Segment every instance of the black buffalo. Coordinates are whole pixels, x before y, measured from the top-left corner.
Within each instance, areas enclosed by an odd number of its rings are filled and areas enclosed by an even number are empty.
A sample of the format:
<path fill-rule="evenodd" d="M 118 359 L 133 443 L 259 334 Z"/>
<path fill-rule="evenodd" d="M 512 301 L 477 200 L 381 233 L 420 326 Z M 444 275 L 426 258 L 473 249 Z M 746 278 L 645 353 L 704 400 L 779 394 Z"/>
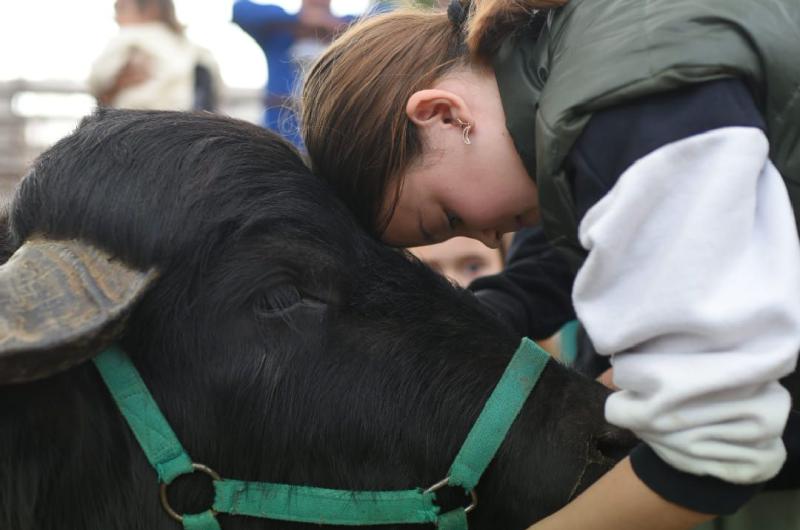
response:
<path fill-rule="evenodd" d="M 0 227 L 0 264 L 31 239 L 78 240 L 100 247 L 134 269 L 157 269 L 159 274 L 124 322 L 102 336 L 103 345 L 114 339 L 132 358 L 189 454 L 229 478 L 359 490 L 388 490 L 430 486 L 444 477 L 453 458 L 520 340 L 473 297 L 398 250 L 386 247 L 364 233 L 321 181 L 312 176 L 294 149 L 261 128 L 227 118 L 177 113 L 103 110 L 84 120 L 79 129 L 40 157 L 17 190 Z M 85 362 L 40 380 L 0 386 L 0 528 L 18 530 L 81 529 L 178 529 L 159 506 L 156 477 L 92 365 Z M 558 508 L 606 471 L 630 447 L 630 436 L 603 422 L 604 388 L 551 361 L 477 489 L 480 505 L 470 516 L 471 529 L 521 529 Z M 181 512 L 199 512 L 209 505 L 210 487 L 201 476 L 181 477 L 171 488 L 172 501 Z M 223 529 L 320 528 L 316 526 L 219 515 Z M 463 492 L 450 491 L 454 503 L 463 502 Z"/>

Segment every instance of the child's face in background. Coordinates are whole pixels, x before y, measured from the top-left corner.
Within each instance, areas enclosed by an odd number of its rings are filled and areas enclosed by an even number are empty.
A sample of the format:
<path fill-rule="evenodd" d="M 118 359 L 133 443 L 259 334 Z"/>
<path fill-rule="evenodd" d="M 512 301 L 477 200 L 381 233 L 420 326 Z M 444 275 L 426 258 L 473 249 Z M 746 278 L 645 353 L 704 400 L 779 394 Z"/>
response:
<path fill-rule="evenodd" d="M 415 247 L 408 250 L 429 266 L 462 287 L 466 287 L 471 281 L 477 278 L 501 272 L 504 264 L 499 250 L 489 248 L 477 240 L 464 237 L 455 237 L 444 242 L 427 246 Z"/>

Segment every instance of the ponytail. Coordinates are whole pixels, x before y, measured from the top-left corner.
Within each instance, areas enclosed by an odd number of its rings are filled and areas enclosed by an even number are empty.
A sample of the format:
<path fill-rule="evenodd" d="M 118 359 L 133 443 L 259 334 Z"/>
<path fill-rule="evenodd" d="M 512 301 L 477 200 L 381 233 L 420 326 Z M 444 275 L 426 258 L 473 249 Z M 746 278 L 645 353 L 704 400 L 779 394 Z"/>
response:
<path fill-rule="evenodd" d="M 454 0 L 452 4 L 459 3 L 465 9 L 473 10 L 466 22 L 466 43 L 474 59 L 481 61 L 486 61 L 496 52 L 505 37 L 518 28 L 527 25 L 531 20 L 535 12 L 544 9 L 556 8 L 566 4 L 568 0 Z"/>

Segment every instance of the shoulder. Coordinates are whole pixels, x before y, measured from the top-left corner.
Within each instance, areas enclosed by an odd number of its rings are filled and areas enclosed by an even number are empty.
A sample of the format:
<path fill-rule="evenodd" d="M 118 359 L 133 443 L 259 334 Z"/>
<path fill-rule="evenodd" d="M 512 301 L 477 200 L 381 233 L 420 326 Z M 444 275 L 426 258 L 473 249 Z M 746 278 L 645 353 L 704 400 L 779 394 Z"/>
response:
<path fill-rule="evenodd" d="M 699 157 L 703 156 L 703 148 L 689 149 L 691 145 L 706 145 L 703 140 L 706 134 L 716 131 L 725 135 L 737 135 L 740 130 L 745 129 L 759 132 L 758 137 L 765 136 L 766 124 L 746 84 L 741 79 L 727 78 L 637 98 L 594 113 L 569 153 L 567 166 L 571 177 L 571 185 L 579 218 L 615 185 L 620 176 L 640 160 L 679 142 L 688 147 L 683 156 L 693 153 Z M 668 156 L 663 163 L 673 163 Z"/>

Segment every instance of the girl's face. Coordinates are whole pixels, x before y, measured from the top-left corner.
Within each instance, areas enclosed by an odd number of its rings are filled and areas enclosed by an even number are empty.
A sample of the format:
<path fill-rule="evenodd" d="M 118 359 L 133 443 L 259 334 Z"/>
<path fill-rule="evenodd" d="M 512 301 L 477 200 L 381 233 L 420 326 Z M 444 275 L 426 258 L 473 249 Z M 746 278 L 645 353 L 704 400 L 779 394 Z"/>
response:
<path fill-rule="evenodd" d="M 539 214 L 537 188 L 532 178 L 528 175 L 505 126 L 505 117 L 494 75 L 469 73 L 439 82 L 435 90 L 417 92 L 430 96 L 431 103 L 415 115 L 414 96 L 409 101 L 409 115 L 421 131 L 424 147 L 423 156 L 403 174 L 401 190 L 383 237 L 387 243 L 398 246 L 416 246 L 440 242 L 456 236 L 464 236 L 479 240 L 489 247 L 496 248 L 503 234 L 538 223 Z M 469 144 L 464 143 L 462 129 L 454 118 L 473 123 Z M 451 104 L 447 102 L 448 94 L 455 94 Z M 392 202 L 388 196 L 386 208 L 391 208 Z"/>
<path fill-rule="evenodd" d="M 502 235 L 537 223 L 539 218 L 537 189 L 515 152 L 509 152 L 506 159 L 490 157 L 471 166 L 456 160 L 443 164 L 440 170 L 428 172 L 411 172 L 406 175 L 395 210 L 383 235 L 384 241 L 395 246 L 425 245 L 440 242 L 456 236 L 464 236 L 479 240 L 491 248 L 498 248 Z"/>

